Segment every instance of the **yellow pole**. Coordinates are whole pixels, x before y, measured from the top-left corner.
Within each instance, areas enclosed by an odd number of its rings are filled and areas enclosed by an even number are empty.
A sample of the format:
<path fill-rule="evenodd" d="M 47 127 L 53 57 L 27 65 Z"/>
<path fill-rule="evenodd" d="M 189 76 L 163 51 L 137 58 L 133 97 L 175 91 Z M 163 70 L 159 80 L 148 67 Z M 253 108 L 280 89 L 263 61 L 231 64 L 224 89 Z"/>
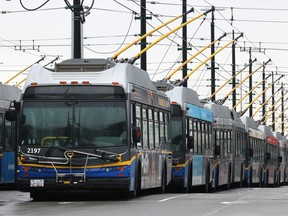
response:
<path fill-rule="evenodd" d="M 239 39 L 239 38 L 243 36 L 243 34 L 241 34 L 241 35 L 234 39 L 229 42 L 221 48 L 207 58 L 195 68 L 188 74 L 184 77 L 182 81 L 179 82 L 181 83 L 178 83 L 179 86 L 183 84 L 185 80 L 186 80 L 196 71 L 209 60 L 223 50 L 235 41 Z"/>
<path fill-rule="evenodd" d="M 286 107 L 285 110 L 282 111 L 272 123 L 272 126 L 275 122 L 276 124 L 276 122 L 284 112 L 288 110 L 288 107 Z"/>
<path fill-rule="evenodd" d="M 283 123 L 284 125 L 284 121 L 285 123 L 288 119 L 288 116 L 285 120 L 278 124 L 279 125 L 275 128 L 275 132 Z"/>
<path fill-rule="evenodd" d="M 220 41 L 224 36 L 225 38 L 226 34 L 225 32 L 222 36 L 212 42 L 206 46 L 204 47 L 195 54 L 193 55 L 178 67 L 167 76 L 164 80 L 166 81 L 170 79 L 173 75 L 189 62 L 196 57 L 205 50 L 214 44 L 218 41 Z"/>
<path fill-rule="evenodd" d="M 41 59 L 34 63 L 30 65 L 24 69 L 19 72 L 11 78 L 4 83 L 5 84 L 7 84 L 12 80 L 18 76 L 25 71 L 31 67 L 32 67 L 32 65 L 36 64 L 45 59 L 44 58 L 43 56 Z"/>
<path fill-rule="evenodd" d="M 126 46 L 120 50 L 112 56 L 112 59 L 117 59 L 118 56 L 129 48 L 143 39 L 149 36 L 163 27 L 171 23 L 187 14 L 194 11 L 194 10 L 192 7 L 190 10 L 185 13 L 178 16 L 170 20 L 165 23 L 164 23 L 156 28 L 155 28 L 139 38 L 138 38 L 131 43 Z"/>
<path fill-rule="evenodd" d="M 280 87 L 277 91 L 262 103 L 261 106 L 258 107 L 256 111 L 252 114 L 252 118 L 256 115 L 263 106 L 273 97 L 274 97 L 274 95 L 283 87 Z"/>
<path fill-rule="evenodd" d="M 268 76 L 263 80 L 258 83 L 248 92 L 237 102 L 233 108 L 234 109 L 247 97 L 250 93 L 254 91 L 257 87 L 268 79 L 271 75 Z"/>
<path fill-rule="evenodd" d="M 250 65 L 256 61 L 258 59 L 254 59 L 250 64 L 246 65 L 243 69 L 238 72 L 224 83 L 224 84 L 217 89 L 208 99 L 210 99 L 215 95 L 225 86 L 234 78 L 242 72 Z M 234 91 L 236 89 L 235 87 Z"/>
<path fill-rule="evenodd" d="M 278 110 L 278 108 L 283 104 L 279 104 L 274 110 L 274 111 L 272 111 L 275 106 L 281 99 L 283 97 L 281 97 L 268 109 L 270 110 L 266 111 L 264 115 L 262 116 L 265 117 L 261 122 L 262 123 L 263 121 L 263 123 L 267 121 L 272 114 L 272 113 L 277 110 Z M 283 96 L 284 97 L 288 92 L 287 90 Z M 286 102 L 288 99 L 288 98 L 285 100 Z M 270 113 L 269 113 L 271 110 L 272 112 Z"/>
<path fill-rule="evenodd" d="M 255 104 L 256 99 L 257 101 L 259 97 L 264 93 L 273 85 L 278 81 L 280 80 L 278 79 L 280 79 L 285 75 L 281 75 L 279 78 L 272 83 L 259 94 L 256 96 L 257 97 L 253 99 L 255 100 L 251 100 L 253 101 L 245 108 L 243 112 L 241 112 L 241 115 L 243 115 L 249 108 L 254 102 Z"/>
<path fill-rule="evenodd" d="M 172 30 L 159 38 L 155 41 L 153 42 L 144 49 L 142 50 L 129 60 L 128 62 L 132 64 L 145 52 L 159 42 L 170 35 L 178 30 L 183 27 L 189 24 L 199 18 L 214 10 L 215 9 L 211 9 L 207 11 L 206 12 L 199 15 L 191 19 L 177 27 Z"/>

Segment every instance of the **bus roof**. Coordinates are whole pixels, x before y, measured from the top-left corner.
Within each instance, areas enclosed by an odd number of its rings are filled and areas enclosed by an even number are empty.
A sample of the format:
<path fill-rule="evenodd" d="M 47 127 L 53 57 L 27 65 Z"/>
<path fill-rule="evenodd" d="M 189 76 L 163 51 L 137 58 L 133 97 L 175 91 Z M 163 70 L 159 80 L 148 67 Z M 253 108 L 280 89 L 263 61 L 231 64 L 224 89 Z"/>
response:
<path fill-rule="evenodd" d="M 181 106 L 183 110 L 186 109 L 186 105 L 184 104 L 191 104 L 199 107 L 203 107 L 204 106 L 200 103 L 199 98 L 197 92 L 193 90 L 186 87 L 180 86 L 176 86 L 171 90 L 167 91 L 166 93 L 170 99 L 171 102 L 176 102 L 181 105 Z"/>
<path fill-rule="evenodd" d="M 118 63 L 114 65 L 114 66 L 102 71 L 74 71 L 70 72 L 66 70 L 62 71 L 51 71 L 46 69 L 42 66 L 38 64 L 33 65 L 30 70 L 28 74 L 24 89 L 32 83 L 35 83 L 43 85 L 48 84 L 58 84 L 62 81 L 67 82 L 68 85 L 71 82 L 76 81 L 80 83 L 83 82 L 88 81 L 92 84 L 107 84 L 118 83 L 123 86 L 126 92 L 130 91 L 128 87 L 130 83 L 136 85 L 152 90 L 153 91 L 157 91 L 157 88 L 153 84 L 147 72 L 142 70 L 134 65 L 126 63 Z M 67 69 L 68 65 L 69 64 L 65 64 Z"/>
<path fill-rule="evenodd" d="M 250 128 L 256 130 L 260 130 L 258 129 L 259 125 L 256 121 L 255 123 L 255 120 L 250 117 L 246 116 L 242 116 L 241 119 L 241 120 L 244 124 L 247 132 Z"/>
<path fill-rule="evenodd" d="M 19 88 L 14 86 L 4 85 L 5 84 L 0 84 L 0 108 L 7 108 L 5 107 L 9 106 L 10 102 L 14 100 L 19 101 L 20 99 L 21 93 Z"/>
<path fill-rule="evenodd" d="M 259 131 L 260 130 L 264 133 L 265 137 L 272 136 L 273 136 L 272 130 L 271 127 L 264 125 L 259 125 L 258 129 L 259 127 Z"/>

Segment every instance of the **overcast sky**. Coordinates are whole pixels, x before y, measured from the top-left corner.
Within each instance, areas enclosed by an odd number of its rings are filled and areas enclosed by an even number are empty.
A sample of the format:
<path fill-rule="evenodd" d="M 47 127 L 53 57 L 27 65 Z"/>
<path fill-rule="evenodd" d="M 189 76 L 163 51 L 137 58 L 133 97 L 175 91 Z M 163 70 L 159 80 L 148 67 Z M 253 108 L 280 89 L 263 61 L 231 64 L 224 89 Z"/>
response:
<path fill-rule="evenodd" d="M 243 32 L 245 36 L 237 42 L 236 56 L 237 70 L 242 69 L 249 59 L 248 48 L 252 47 L 252 59 L 257 58 L 257 62 L 252 68 L 256 68 L 271 57 L 272 62 L 267 69 L 267 74 L 272 71 L 284 74 L 288 72 L 287 56 L 288 52 L 288 0 L 282 0 L 270 1 L 266 0 L 187 0 L 188 8 L 195 7 L 195 12 L 188 15 L 188 19 L 196 16 L 214 5 L 216 7 L 215 18 L 216 30 L 215 35 L 216 39 L 225 32 L 229 34 L 220 43 L 215 45 L 217 49 L 231 40 L 231 33 L 233 29 L 237 35 Z M 1 49 L 0 56 L 0 81 L 4 82 L 15 74 L 36 61 L 45 55 L 46 59 L 39 64 L 45 65 L 59 55 L 60 61 L 71 58 L 71 11 L 65 8 L 65 1 L 51 0 L 41 8 L 33 12 L 27 11 L 23 8 L 18 0 L 0 0 L 0 45 Z M 84 42 L 84 58 L 105 58 L 110 57 L 122 46 L 133 41 L 140 32 L 140 23 L 133 11 L 140 13 L 140 1 L 122 0 L 96 0 L 83 26 Z M 181 30 L 174 34 L 167 39 L 162 41 L 147 52 L 148 60 L 147 70 L 153 80 L 162 79 L 178 66 L 177 61 L 181 60 L 181 53 L 178 49 L 177 44 L 181 45 Z M 147 31 L 182 13 L 182 0 L 155 0 L 157 1 L 147 1 L 148 16 L 152 13 L 152 19 L 148 20 Z M 212 14 L 208 14 L 205 21 L 202 17 L 188 25 L 188 41 L 192 48 L 188 56 L 194 54 L 200 46 L 209 44 L 210 36 L 210 20 Z M 209 69 L 203 66 L 189 80 L 189 87 L 199 91 L 200 96 L 205 97 L 210 95 L 208 86 L 210 77 Z M 231 72 L 231 46 L 215 56 L 218 68 L 217 73 L 218 87 L 225 81 Z M 192 69 L 211 54 L 209 49 L 187 66 Z M 31 9 L 40 6 L 45 0 L 38 1 L 22 0 L 24 6 Z M 119 57 L 130 58 L 138 52 L 140 48 L 137 44 Z M 155 33 L 147 39 L 150 43 L 157 39 L 159 35 L 168 32 L 168 28 L 163 28 L 160 33 Z M 256 83 L 261 77 L 262 70 L 252 78 Z M 10 84 L 15 84 L 23 79 L 25 74 L 13 80 Z M 169 25 L 170 30 L 181 24 L 181 20 Z M 85 0 L 84 5 L 89 7 L 93 0 Z M 181 77 L 181 71 L 175 75 L 175 79 Z M 287 83 L 286 76 L 282 81 Z M 218 97 L 225 95 L 223 91 Z M 206 91 L 200 91 L 204 87 Z"/>

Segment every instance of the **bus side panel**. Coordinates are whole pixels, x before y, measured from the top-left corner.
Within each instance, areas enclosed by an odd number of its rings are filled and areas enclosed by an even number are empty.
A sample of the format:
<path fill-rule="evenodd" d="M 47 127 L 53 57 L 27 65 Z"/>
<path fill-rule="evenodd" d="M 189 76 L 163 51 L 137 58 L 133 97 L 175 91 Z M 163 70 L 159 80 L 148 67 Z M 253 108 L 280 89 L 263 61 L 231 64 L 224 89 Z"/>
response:
<path fill-rule="evenodd" d="M 222 158 L 219 168 L 219 182 L 218 186 L 224 185 L 228 183 L 229 170 L 229 166 L 230 162 L 225 159 L 223 160 Z"/>
<path fill-rule="evenodd" d="M 3 152 L 3 155 L 1 165 L 1 176 L 0 183 L 14 183 L 15 181 L 15 153 L 13 152 Z"/>

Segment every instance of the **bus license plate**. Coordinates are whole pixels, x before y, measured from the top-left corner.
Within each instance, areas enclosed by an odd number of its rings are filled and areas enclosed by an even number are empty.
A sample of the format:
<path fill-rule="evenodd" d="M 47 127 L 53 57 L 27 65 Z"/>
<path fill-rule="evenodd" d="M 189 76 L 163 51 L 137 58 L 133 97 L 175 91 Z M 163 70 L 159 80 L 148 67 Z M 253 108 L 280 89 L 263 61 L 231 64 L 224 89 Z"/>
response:
<path fill-rule="evenodd" d="M 31 179 L 30 182 L 30 187 L 44 187 L 44 179 Z"/>

